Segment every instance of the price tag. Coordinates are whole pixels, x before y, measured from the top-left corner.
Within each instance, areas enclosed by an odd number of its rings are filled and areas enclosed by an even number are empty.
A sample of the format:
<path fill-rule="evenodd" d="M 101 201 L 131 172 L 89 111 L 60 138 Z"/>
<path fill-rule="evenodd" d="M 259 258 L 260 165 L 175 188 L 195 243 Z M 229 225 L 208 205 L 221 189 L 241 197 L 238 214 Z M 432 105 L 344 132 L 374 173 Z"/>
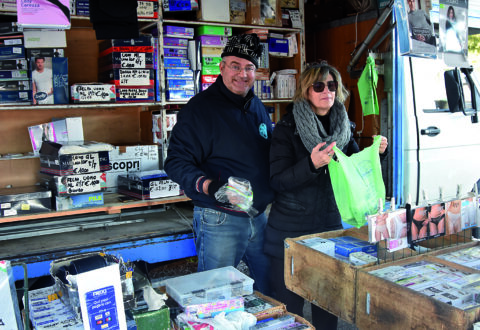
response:
<path fill-rule="evenodd" d="M 132 70 L 124 69 L 120 69 L 119 71 L 120 85 L 125 86 L 137 86 L 150 85 L 150 70 L 146 69 L 147 70 L 137 70 L 139 69 Z"/>
<path fill-rule="evenodd" d="M 119 99 L 147 99 L 148 97 L 148 89 L 144 89 L 128 88 L 130 89 L 122 88 L 124 89 L 119 89 L 117 90 L 119 97 Z"/>
<path fill-rule="evenodd" d="M 167 179 L 165 180 L 151 181 L 149 187 L 150 194 L 150 198 L 156 198 L 179 195 L 179 185 L 171 180 Z"/>
<path fill-rule="evenodd" d="M 97 153 L 89 153 L 87 154 L 80 154 L 72 155 L 72 160 L 73 174 L 81 174 L 95 172 L 100 172 L 100 166 L 99 157 Z"/>
<path fill-rule="evenodd" d="M 145 68 L 146 66 L 146 54 L 144 53 L 121 53 L 120 61 L 121 63 L 121 67 L 124 68 Z"/>

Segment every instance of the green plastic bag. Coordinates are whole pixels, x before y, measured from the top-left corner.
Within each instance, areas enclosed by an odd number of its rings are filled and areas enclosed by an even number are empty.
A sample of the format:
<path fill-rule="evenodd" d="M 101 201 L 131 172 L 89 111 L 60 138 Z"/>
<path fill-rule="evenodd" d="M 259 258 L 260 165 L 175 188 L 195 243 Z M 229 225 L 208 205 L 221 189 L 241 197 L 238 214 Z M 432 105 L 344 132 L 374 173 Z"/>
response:
<path fill-rule="evenodd" d="M 366 65 L 357 84 L 358 89 L 364 116 L 375 114 L 373 115 L 379 115 L 379 108 L 377 96 L 376 91 L 378 80 L 378 74 L 375 67 L 375 62 L 372 56 L 367 57 Z"/>
<path fill-rule="evenodd" d="M 372 146 L 366 148 L 360 152 L 348 157 L 338 148 L 334 146 L 335 155 L 337 160 L 332 159 L 328 166 L 335 199 L 343 221 L 358 228 L 362 226 L 366 223 L 366 215 L 377 213 L 379 206 L 380 198 L 382 202 L 382 211 L 385 198 L 385 187 L 382 176 L 379 152 L 379 148 L 381 140 L 381 136 L 375 136 Z"/>

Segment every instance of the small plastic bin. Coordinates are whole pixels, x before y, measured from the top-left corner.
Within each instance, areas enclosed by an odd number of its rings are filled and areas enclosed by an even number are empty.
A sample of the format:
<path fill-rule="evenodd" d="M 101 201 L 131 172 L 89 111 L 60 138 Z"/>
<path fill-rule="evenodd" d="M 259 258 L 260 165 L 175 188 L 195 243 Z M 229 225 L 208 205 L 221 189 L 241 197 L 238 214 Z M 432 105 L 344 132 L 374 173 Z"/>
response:
<path fill-rule="evenodd" d="M 165 285 L 167 294 L 174 299 L 177 303 L 183 307 L 195 304 L 201 304 L 214 301 L 230 299 L 236 297 L 252 294 L 254 280 L 242 273 L 232 266 L 229 266 L 216 269 L 194 273 L 165 280 L 161 285 Z"/>

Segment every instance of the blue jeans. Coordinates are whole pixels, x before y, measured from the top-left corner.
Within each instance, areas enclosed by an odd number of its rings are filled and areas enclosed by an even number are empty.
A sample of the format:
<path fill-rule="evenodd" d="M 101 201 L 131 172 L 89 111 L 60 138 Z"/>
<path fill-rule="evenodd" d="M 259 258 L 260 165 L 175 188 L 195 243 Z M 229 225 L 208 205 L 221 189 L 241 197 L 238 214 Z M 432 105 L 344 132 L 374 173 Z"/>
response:
<path fill-rule="evenodd" d="M 195 243 L 198 260 L 198 271 L 202 271 L 229 266 L 237 266 L 242 259 L 249 268 L 250 276 L 254 281 L 254 289 L 266 295 L 270 294 L 268 277 L 269 263 L 269 258 L 263 253 L 264 235 L 267 219 L 264 213 L 252 218 L 248 218 L 231 215 L 213 209 L 197 207 L 195 205 L 194 210 L 193 223 L 195 235 Z"/>

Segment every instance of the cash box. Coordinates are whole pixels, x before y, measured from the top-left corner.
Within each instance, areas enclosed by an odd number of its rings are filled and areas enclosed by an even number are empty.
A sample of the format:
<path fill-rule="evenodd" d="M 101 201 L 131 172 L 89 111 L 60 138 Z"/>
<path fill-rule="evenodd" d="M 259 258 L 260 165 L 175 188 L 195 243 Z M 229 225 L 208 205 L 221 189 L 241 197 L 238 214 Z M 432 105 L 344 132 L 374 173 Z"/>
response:
<path fill-rule="evenodd" d="M 180 189 L 179 185 L 168 178 L 164 170 L 153 170 L 151 171 L 144 171 L 123 175 L 119 175 L 117 178 L 118 192 L 127 195 L 140 199 L 150 199 L 180 195 Z"/>
<path fill-rule="evenodd" d="M 105 143 L 87 142 L 81 145 L 67 142 L 62 144 L 49 141 L 42 142 L 40 153 L 40 172 L 53 175 L 62 175 L 83 174 L 110 170 L 109 157 L 109 151 L 113 149 L 113 146 Z"/>
<path fill-rule="evenodd" d="M 30 186 L 28 187 L 8 188 L 0 189 L 0 217 L 14 216 L 35 213 L 51 211 L 51 201 L 52 193 L 51 191 L 39 186 Z"/>

